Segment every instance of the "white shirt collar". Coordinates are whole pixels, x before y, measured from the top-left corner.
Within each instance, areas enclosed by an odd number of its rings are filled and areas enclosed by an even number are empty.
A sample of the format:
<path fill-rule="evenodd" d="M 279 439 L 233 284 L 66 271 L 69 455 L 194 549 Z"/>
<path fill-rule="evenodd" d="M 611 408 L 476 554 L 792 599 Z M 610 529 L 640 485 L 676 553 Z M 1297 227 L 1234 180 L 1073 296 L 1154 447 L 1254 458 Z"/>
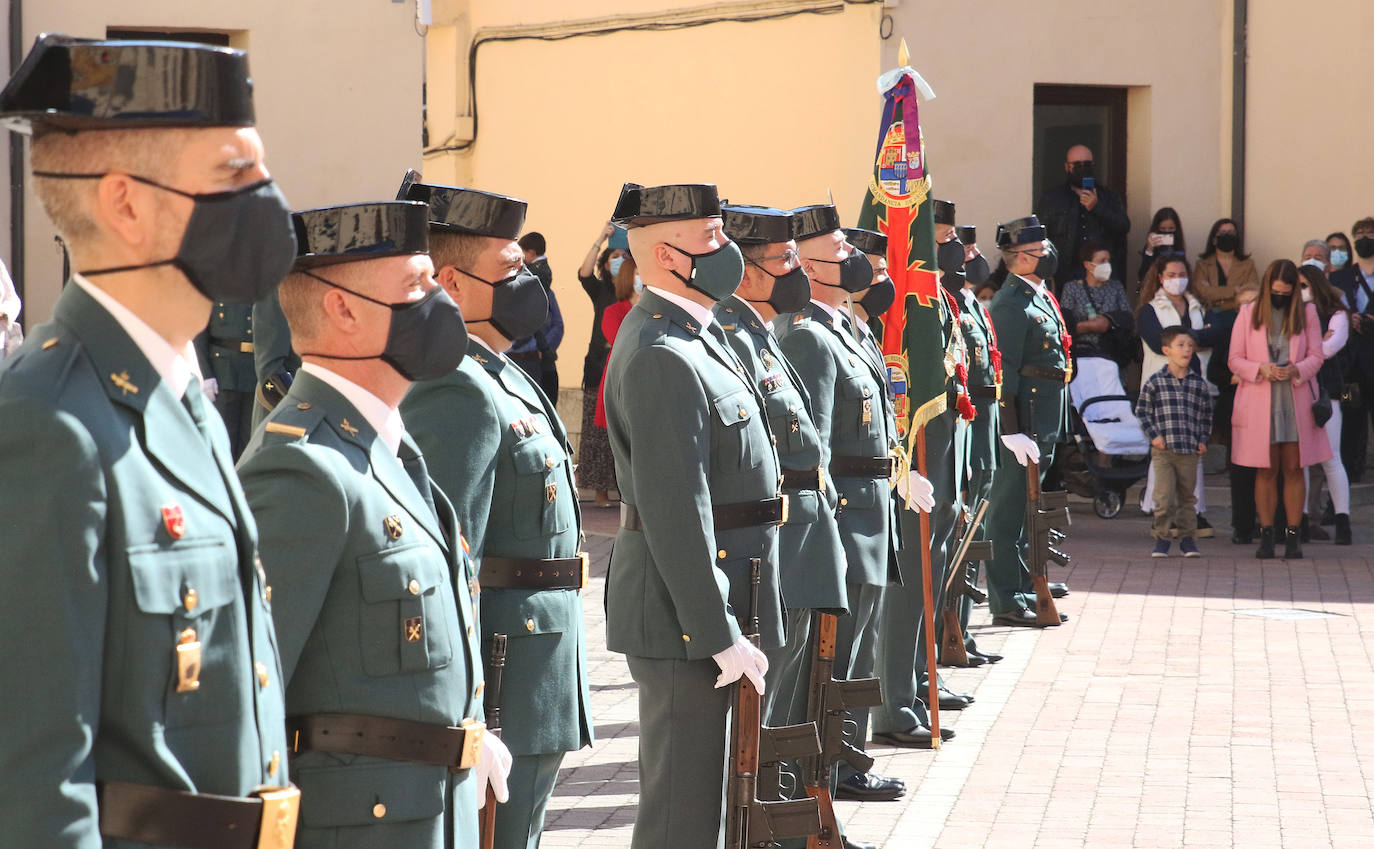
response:
<path fill-rule="evenodd" d="M 824 310 L 832 319 L 838 319 L 838 313 L 837 309 L 826 304 L 818 300 L 812 299 L 811 303 L 818 306 Z"/>
<path fill-rule="evenodd" d="M 771 332 L 771 327 L 769 322 L 765 321 L 757 309 L 748 301 L 742 298 L 737 299 L 748 308 L 763 326 Z"/>
<path fill-rule="evenodd" d="M 405 429 L 398 409 L 388 405 L 374 394 L 350 380 L 316 363 L 308 362 L 300 365 L 300 371 L 309 373 L 338 391 L 364 418 L 388 447 L 393 455 L 397 454 Z"/>
<path fill-rule="evenodd" d="M 498 360 L 505 361 L 505 356 L 501 353 L 494 350 L 487 342 L 476 336 L 469 336 L 470 340 L 479 344 L 494 355 Z"/>
<path fill-rule="evenodd" d="M 689 299 L 653 286 L 646 286 L 646 289 L 652 292 L 687 311 L 700 325 L 703 329 L 713 322 L 714 318 L 709 309 Z"/>
<path fill-rule="evenodd" d="M 862 338 L 866 339 L 872 336 L 872 332 L 866 321 L 859 320 L 850 310 L 843 305 L 837 308 L 837 312 L 842 312 L 848 319 L 851 325 L 857 327 Z"/>
<path fill-rule="evenodd" d="M 1042 280 L 1040 283 L 1036 283 L 1020 275 L 1016 275 L 1025 282 L 1040 295 L 1045 295 L 1047 290 L 1046 289 L 1045 281 Z"/>
<path fill-rule="evenodd" d="M 130 337 L 139 350 L 148 360 L 163 382 L 167 384 L 177 399 L 182 398 L 192 377 L 199 382 L 203 381 L 193 342 L 188 342 L 180 352 L 135 313 L 108 293 L 93 284 L 80 274 L 74 274 L 73 281 L 102 306 Z"/>

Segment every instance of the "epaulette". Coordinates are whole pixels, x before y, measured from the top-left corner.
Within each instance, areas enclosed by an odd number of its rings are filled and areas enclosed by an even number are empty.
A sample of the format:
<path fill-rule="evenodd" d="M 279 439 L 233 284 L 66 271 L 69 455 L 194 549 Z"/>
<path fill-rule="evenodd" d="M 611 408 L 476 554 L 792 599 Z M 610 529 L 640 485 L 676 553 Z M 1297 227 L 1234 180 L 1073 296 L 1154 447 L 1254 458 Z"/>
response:
<path fill-rule="evenodd" d="M 791 320 L 791 326 L 795 327 L 810 321 L 809 316 L 804 313 L 796 313 Z"/>
<path fill-rule="evenodd" d="M 288 400 L 280 405 L 264 425 L 264 441 L 270 438 L 279 441 L 291 441 L 305 439 L 313 429 L 324 420 L 323 412 L 307 402 L 292 403 Z"/>

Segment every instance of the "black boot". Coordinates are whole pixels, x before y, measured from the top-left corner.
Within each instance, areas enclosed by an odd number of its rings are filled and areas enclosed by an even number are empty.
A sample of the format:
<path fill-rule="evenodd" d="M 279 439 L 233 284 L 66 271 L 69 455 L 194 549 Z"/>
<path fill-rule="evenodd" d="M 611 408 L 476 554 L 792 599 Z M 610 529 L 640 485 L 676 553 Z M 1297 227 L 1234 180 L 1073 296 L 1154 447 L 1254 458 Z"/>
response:
<path fill-rule="evenodd" d="M 1255 555 L 1257 559 L 1271 559 L 1275 557 L 1275 535 L 1273 526 L 1261 526 L 1259 530 L 1260 543 Z"/>
<path fill-rule="evenodd" d="M 1303 514 L 1298 525 L 1299 540 L 1304 543 L 1309 542 L 1311 539 L 1307 514 Z"/>
<path fill-rule="evenodd" d="M 1320 522 L 1320 525 L 1327 526 L 1335 524 L 1335 515 L 1332 501 L 1328 497 Z"/>
<path fill-rule="evenodd" d="M 1344 513 L 1335 515 L 1335 544 L 1347 546 L 1352 544 L 1352 539 L 1349 515 Z"/>
<path fill-rule="evenodd" d="M 1285 533 L 1285 549 L 1284 560 L 1303 559 L 1301 546 L 1299 528 L 1293 525 L 1287 525 Z"/>

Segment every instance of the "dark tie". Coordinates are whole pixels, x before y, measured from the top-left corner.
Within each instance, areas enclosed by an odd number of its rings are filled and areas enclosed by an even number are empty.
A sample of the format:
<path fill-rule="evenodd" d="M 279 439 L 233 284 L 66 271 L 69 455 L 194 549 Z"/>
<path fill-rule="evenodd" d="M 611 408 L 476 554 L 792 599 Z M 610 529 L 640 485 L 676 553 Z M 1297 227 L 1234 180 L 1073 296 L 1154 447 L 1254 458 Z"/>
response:
<path fill-rule="evenodd" d="M 403 437 L 398 450 L 398 456 L 404 469 L 410 477 L 423 499 L 437 520 L 438 515 L 433 496 L 430 479 L 425 462 L 417 447 L 407 437 Z"/>
<path fill-rule="evenodd" d="M 214 453 L 214 441 L 211 436 L 207 423 L 205 407 L 205 398 L 200 381 L 192 375 L 182 398 L 182 403 L 189 413 L 198 431 L 209 449 Z"/>

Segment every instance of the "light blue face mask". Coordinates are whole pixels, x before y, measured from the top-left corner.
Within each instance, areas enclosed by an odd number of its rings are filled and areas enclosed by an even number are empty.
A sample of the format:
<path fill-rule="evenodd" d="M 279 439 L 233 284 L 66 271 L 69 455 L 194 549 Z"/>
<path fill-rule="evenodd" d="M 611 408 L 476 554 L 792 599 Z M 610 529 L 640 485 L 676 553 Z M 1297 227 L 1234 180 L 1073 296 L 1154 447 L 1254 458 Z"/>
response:
<path fill-rule="evenodd" d="M 1332 249 L 1330 253 L 1330 262 L 1333 268 L 1338 269 L 1345 267 L 1351 257 L 1347 251 L 1339 249 Z"/>
<path fill-rule="evenodd" d="M 636 273 L 633 286 L 635 293 L 642 293 L 644 290 L 644 285 L 640 276 Z"/>
<path fill-rule="evenodd" d="M 624 262 L 624 257 L 611 257 L 608 261 L 609 276 L 613 279 L 618 273 Z"/>

